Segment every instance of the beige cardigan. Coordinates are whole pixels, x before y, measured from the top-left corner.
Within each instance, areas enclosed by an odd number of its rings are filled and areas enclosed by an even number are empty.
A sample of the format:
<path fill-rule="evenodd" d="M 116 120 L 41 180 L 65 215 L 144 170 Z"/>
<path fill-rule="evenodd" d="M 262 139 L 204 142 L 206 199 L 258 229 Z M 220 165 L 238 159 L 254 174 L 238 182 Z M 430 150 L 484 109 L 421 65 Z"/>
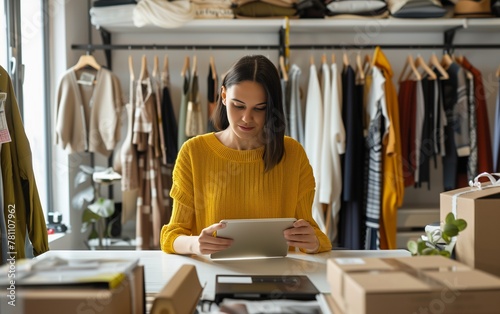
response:
<path fill-rule="evenodd" d="M 69 153 L 82 152 L 86 151 L 99 153 L 108 157 L 119 141 L 120 133 L 120 116 L 123 105 L 120 83 L 117 77 L 110 71 L 104 68 L 97 71 L 92 69 L 81 69 L 76 71 L 71 67 L 63 76 L 58 87 L 56 99 L 56 137 L 55 142 Z M 84 71 L 95 75 L 96 81 L 94 85 L 79 84 L 77 79 Z"/>

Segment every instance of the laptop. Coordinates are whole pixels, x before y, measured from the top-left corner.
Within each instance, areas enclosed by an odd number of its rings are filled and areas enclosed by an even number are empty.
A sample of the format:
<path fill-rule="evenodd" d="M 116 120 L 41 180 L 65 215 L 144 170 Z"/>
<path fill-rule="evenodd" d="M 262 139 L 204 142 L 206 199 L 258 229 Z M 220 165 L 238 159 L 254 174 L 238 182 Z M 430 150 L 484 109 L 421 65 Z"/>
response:
<path fill-rule="evenodd" d="M 301 300 L 305 301 L 312 300 L 316 300 L 316 295 L 320 293 L 307 276 L 303 275 L 216 275 L 215 300 L 218 305 L 225 298 L 251 300 L 269 300 L 280 299 Z"/>
<path fill-rule="evenodd" d="M 219 252 L 214 253 L 210 255 L 211 259 L 226 259 L 259 258 L 282 257 L 286 256 L 288 252 L 288 246 L 283 234 L 284 230 L 291 227 L 296 220 L 295 218 L 263 218 L 261 219 L 232 219 L 222 220 L 221 222 L 226 224 L 226 228 L 218 230 L 216 236 L 219 237 L 229 238 L 234 240 L 231 247 Z"/>

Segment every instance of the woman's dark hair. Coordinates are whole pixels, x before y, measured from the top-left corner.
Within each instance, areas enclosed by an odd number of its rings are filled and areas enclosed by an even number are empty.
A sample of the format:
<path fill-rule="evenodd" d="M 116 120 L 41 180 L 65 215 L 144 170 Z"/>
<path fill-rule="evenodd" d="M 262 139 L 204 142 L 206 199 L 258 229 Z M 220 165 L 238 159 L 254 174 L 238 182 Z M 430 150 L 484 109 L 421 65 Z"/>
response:
<path fill-rule="evenodd" d="M 241 58 L 230 68 L 224 77 L 221 85 L 227 89 L 244 81 L 250 81 L 258 83 L 264 88 L 266 95 L 266 113 L 262 139 L 265 145 L 263 159 L 266 172 L 270 170 L 282 160 L 284 153 L 284 141 L 285 127 L 286 123 L 284 114 L 281 83 L 278 71 L 276 67 L 267 57 L 260 55 L 249 55 Z M 223 130 L 229 127 L 229 121 L 227 115 L 226 106 L 223 105 L 221 97 L 219 96 L 216 107 L 211 118 L 216 129 Z"/>

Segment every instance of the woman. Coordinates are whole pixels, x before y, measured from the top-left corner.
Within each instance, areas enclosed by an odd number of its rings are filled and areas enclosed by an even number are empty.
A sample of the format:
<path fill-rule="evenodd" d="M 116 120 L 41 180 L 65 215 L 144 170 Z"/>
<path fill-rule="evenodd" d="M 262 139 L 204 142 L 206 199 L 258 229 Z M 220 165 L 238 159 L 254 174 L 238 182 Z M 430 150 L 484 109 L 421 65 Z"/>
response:
<path fill-rule="evenodd" d="M 293 227 L 283 232 L 288 244 L 308 253 L 316 253 L 331 250 L 331 242 L 318 228 L 312 217 L 311 211 L 315 190 L 315 183 L 311 167 L 302 146 L 294 139 L 284 136 L 285 123 L 279 74 L 273 63 L 263 56 L 244 56 L 232 66 L 223 79 L 217 106 L 212 117 L 215 128 L 221 131 L 198 136 L 185 142 L 180 151 L 174 168 L 171 195 L 174 200 L 172 217 L 168 225 L 163 226 L 161 234 L 161 249 L 167 253 L 188 254 L 211 254 L 228 248 L 233 240 L 213 236 L 216 231 L 225 227 L 218 221 L 226 219 L 297 217 Z"/>

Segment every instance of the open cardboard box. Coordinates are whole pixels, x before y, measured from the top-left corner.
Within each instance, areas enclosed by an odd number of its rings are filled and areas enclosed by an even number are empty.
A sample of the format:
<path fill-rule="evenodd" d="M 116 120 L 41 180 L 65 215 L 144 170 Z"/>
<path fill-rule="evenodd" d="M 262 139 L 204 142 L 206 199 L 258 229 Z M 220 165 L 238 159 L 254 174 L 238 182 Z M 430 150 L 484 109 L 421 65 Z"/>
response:
<path fill-rule="evenodd" d="M 500 306 L 500 278 L 469 267 L 456 261 L 440 256 L 422 256 L 418 257 L 386 258 L 332 258 L 327 261 L 327 278 L 331 288 L 331 295 L 342 312 L 352 314 L 423 313 L 498 313 Z"/>

